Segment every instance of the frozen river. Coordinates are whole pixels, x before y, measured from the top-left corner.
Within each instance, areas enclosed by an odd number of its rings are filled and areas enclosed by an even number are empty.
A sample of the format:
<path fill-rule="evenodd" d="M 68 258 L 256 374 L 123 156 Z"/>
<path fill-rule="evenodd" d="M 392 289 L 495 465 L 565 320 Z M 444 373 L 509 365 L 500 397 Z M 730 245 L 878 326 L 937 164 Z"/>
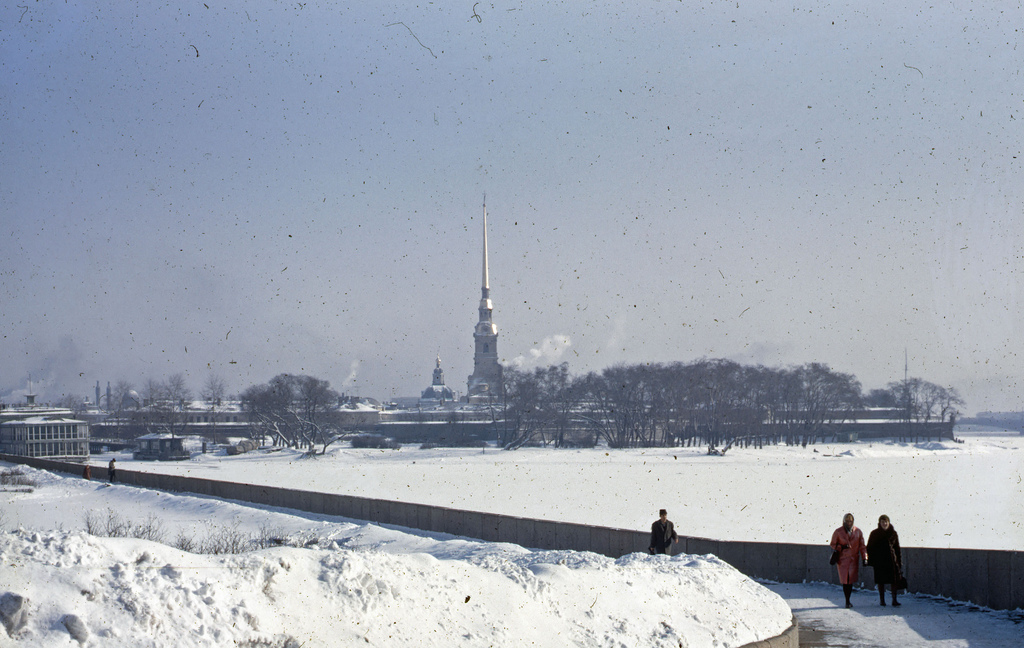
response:
<path fill-rule="evenodd" d="M 686 535 L 734 540 L 825 543 L 845 512 L 854 512 L 858 525 L 871 530 L 879 514 L 889 514 L 905 546 L 1018 549 L 1024 517 L 1024 439 L 1021 435 L 960 432 L 963 442 L 825 444 L 805 447 L 772 446 L 760 450 L 733 448 L 724 456 L 708 456 L 703 448 L 665 448 L 641 450 L 561 450 L 530 448 L 515 451 L 451 449 L 356 450 L 338 445 L 323 456 L 310 459 L 288 450 L 231 457 L 212 454 L 177 463 L 136 462 L 118 456 L 121 469 L 186 474 L 220 480 L 246 482 L 620 528 L 647 529 L 660 508 L 667 508 L 679 531 Z"/>

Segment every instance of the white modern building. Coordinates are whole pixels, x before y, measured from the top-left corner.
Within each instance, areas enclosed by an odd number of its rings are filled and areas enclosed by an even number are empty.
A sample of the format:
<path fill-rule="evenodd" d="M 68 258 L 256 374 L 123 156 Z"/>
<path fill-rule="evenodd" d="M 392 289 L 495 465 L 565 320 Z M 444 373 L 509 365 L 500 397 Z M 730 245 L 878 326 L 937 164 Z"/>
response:
<path fill-rule="evenodd" d="M 89 425 L 84 421 L 62 416 L 46 415 L 35 415 L 28 412 L 25 418 L 11 418 L 0 423 L 0 453 L 21 456 L 79 460 L 89 459 Z M 5 415 L 14 415 L 22 412 L 5 410 Z M 23 411 L 29 408 L 18 408 Z"/>
<path fill-rule="evenodd" d="M 35 404 L 35 393 L 27 393 L 25 405 L 19 406 L 0 404 L 0 453 L 21 456 L 77 460 L 89 459 L 90 428 L 88 422 L 74 418 L 71 409 Z"/>

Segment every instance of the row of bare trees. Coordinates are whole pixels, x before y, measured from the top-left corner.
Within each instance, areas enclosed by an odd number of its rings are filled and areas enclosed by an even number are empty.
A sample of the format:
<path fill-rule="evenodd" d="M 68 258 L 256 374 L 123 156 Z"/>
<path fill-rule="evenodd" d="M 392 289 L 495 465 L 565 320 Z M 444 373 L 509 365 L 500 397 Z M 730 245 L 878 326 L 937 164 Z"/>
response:
<path fill-rule="evenodd" d="M 950 421 L 964 404 L 956 390 L 911 377 L 863 394 L 858 379 L 818 363 L 782 368 L 744 365 L 725 359 L 702 359 L 686 363 L 621 364 L 580 375 L 571 374 L 567 363 L 528 370 L 505 367 L 502 389 L 497 392 L 491 410 L 500 445 L 511 450 L 525 445 L 637 447 L 705 445 L 723 450 L 734 444 L 808 444 L 834 436 L 842 425 L 866 407 L 889 408 L 908 424 Z M 241 403 L 254 438 L 321 454 L 344 434 L 340 419 L 340 396 L 326 380 L 304 375 L 282 374 L 242 392 Z M 193 394 L 180 373 L 161 381 L 148 380 L 140 395 L 124 380 L 113 387 L 108 406 L 115 424 L 152 432 L 185 433 L 189 407 L 194 414 Z M 199 395 L 213 409 L 226 394 L 223 380 L 211 375 Z M 457 412 L 452 412 L 450 436 L 458 436 Z"/>
<path fill-rule="evenodd" d="M 184 374 L 176 373 L 163 380 L 150 378 L 142 386 L 139 392 L 129 380 L 119 380 L 109 388 L 109 395 L 101 395 L 100 405 L 110 416 L 104 426 L 104 434 L 117 438 L 137 436 L 146 433 L 166 433 L 180 435 L 184 433 L 189 422 L 189 412 L 195 408 L 193 391 L 188 385 Z M 210 407 L 211 411 L 227 396 L 225 382 L 218 375 L 210 374 L 199 393 L 200 399 Z M 68 397 L 60 404 L 71 409 L 77 414 L 87 409 L 85 400 L 79 397 Z"/>
<path fill-rule="evenodd" d="M 618 365 L 574 377 L 565 363 L 526 371 L 510 367 L 505 369 L 503 391 L 495 401 L 495 420 L 501 445 L 509 450 L 529 444 L 552 445 L 558 447 L 605 443 L 611 447 L 638 447 L 707 444 L 710 448 L 727 447 L 733 443 L 756 444 L 774 443 L 805 444 L 837 434 L 837 425 L 851 419 L 857 412 L 868 406 L 901 408 L 907 421 L 948 421 L 964 403 L 955 389 L 941 387 L 917 378 L 895 382 L 864 397 L 860 383 L 853 375 L 837 372 L 820 362 L 785 368 L 748 366 L 724 359 L 703 359 L 688 363 Z"/>
<path fill-rule="evenodd" d="M 906 420 L 916 422 L 928 423 L 933 421 L 944 422 L 959 415 L 959 409 L 965 405 L 956 388 L 946 388 L 918 378 L 907 378 L 900 381 L 890 382 L 885 389 L 872 390 L 865 398 L 865 404 L 869 406 L 897 408 L 904 413 Z"/>
<path fill-rule="evenodd" d="M 176 373 L 164 380 L 150 378 L 143 385 L 140 393 L 132 382 L 122 379 L 109 386 L 109 399 L 105 394 L 101 394 L 100 401 L 97 405 L 114 416 L 120 416 L 122 412 L 161 402 L 176 401 L 180 403 L 187 403 L 193 399 L 194 393 L 188 386 L 184 374 Z M 223 379 L 215 374 L 210 373 L 199 392 L 199 399 L 215 405 L 227 397 L 227 386 Z M 58 401 L 58 406 L 70 408 L 77 414 L 85 411 L 89 405 L 87 399 L 78 395 L 66 395 Z"/>
<path fill-rule="evenodd" d="M 269 439 L 275 444 L 304 449 L 313 455 L 318 447 L 321 454 L 342 434 L 338 415 L 341 398 L 326 380 L 304 375 L 280 374 L 266 383 L 252 386 L 245 390 L 239 398 L 253 438 L 265 442 Z M 138 391 L 131 382 L 121 380 L 109 388 L 109 397 L 102 396 L 101 401 L 110 416 L 104 424 L 103 434 L 115 438 L 134 438 L 145 433 L 167 433 L 177 436 L 187 435 L 197 414 L 208 408 L 212 432 L 216 432 L 216 413 L 224 398 L 228 398 L 226 383 L 218 376 L 212 373 L 202 385 L 197 403 L 184 375 L 177 373 L 164 380 L 148 379 Z M 85 411 L 84 399 L 68 400 L 66 406 Z"/>
<path fill-rule="evenodd" d="M 274 444 L 304 449 L 313 455 L 318 447 L 321 455 L 342 433 L 339 420 L 340 396 L 326 380 L 304 375 L 280 374 L 266 383 L 248 387 L 239 398 L 253 438 L 266 442 L 269 438 Z M 209 376 L 199 393 L 201 404 L 197 404 L 183 374 L 177 373 L 164 380 L 148 379 L 138 392 L 132 383 L 122 380 L 110 387 L 109 398 L 103 397 L 109 415 L 106 433 L 116 438 L 132 438 L 141 434 L 157 432 L 181 436 L 188 432 L 191 418 L 196 416 L 197 408 L 209 407 L 212 422 L 217 408 L 227 396 L 226 383 L 213 373 Z M 84 399 L 68 400 L 67 406 L 85 410 Z"/>

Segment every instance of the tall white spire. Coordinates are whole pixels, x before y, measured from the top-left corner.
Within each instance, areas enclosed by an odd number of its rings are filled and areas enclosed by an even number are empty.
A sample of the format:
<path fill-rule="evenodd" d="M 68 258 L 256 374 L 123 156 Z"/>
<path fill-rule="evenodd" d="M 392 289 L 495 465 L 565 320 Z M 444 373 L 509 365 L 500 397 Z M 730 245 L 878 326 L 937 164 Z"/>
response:
<path fill-rule="evenodd" d="M 502 367 L 498 361 L 497 342 L 497 328 L 492 319 L 493 306 L 489 294 L 489 275 L 487 233 L 486 195 L 484 195 L 483 218 L 482 294 L 478 309 L 479 319 L 474 330 L 474 372 L 468 377 L 467 398 L 471 403 L 482 403 L 491 402 L 501 388 L 502 380 Z"/>
<path fill-rule="evenodd" d="M 483 205 L 483 246 L 482 279 L 482 295 L 485 299 L 489 297 L 489 279 L 488 256 L 487 229 L 486 194 L 484 194 Z"/>

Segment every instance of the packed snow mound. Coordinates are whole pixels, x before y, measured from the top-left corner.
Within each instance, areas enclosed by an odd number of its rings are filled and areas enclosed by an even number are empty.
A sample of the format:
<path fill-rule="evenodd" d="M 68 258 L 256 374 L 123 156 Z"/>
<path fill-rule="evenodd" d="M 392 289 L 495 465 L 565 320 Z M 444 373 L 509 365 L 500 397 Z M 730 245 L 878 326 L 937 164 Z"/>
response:
<path fill-rule="evenodd" d="M 380 542 L 382 548 L 346 548 L 337 540 L 307 548 L 284 546 L 235 555 L 197 555 L 145 540 L 94 537 L 81 532 L 19 530 L 0 534 L 0 564 L 4 564 L 4 589 L 25 598 L 26 624 L 14 634 L 13 646 L 74 645 L 71 627 L 84 645 L 155 646 L 554 646 L 738 646 L 783 632 L 792 616 L 784 600 L 713 556 L 652 556 L 633 554 L 616 560 L 590 553 L 527 550 L 517 546 L 454 540 L 431 541 L 433 553 L 404 552 L 402 542 Z"/>

